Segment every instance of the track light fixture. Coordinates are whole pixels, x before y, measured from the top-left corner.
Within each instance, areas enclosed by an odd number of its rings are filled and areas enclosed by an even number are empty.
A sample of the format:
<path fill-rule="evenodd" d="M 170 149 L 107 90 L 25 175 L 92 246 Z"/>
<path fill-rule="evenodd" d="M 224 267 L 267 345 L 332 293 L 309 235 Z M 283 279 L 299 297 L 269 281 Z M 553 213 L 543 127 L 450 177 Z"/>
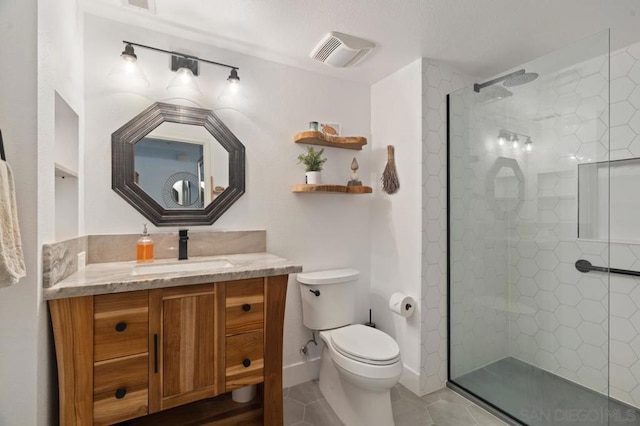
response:
<path fill-rule="evenodd" d="M 531 152 L 533 148 L 533 142 L 530 136 L 523 134 L 502 129 L 498 131 L 497 144 L 500 146 L 505 146 L 506 142 L 510 142 L 513 149 L 519 148 L 521 137 L 524 141 L 524 145 L 523 149 L 527 152 Z"/>
<path fill-rule="evenodd" d="M 140 89 L 149 86 L 149 82 L 139 66 L 137 62 L 137 56 L 132 45 L 126 43 L 124 51 L 120 54 L 121 60 L 110 72 L 108 77 L 117 87 L 122 88 Z"/>
<path fill-rule="evenodd" d="M 532 146 L 532 141 L 530 137 L 527 137 L 524 144 L 524 150 L 528 152 L 531 152 L 533 147 Z"/>
<path fill-rule="evenodd" d="M 498 145 L 503 146 L 509 138 L 505 131 L 504 130 L 500 130 L 498 136 Z"/>
<path fill-rule="evenodd" d="M 126 44 L 125 46 L 125 50 L 121 53 L 121 57 L 125 60 L 129 61 L 134 62 L 137 60 L 137 55 L 135 54 L 133 46 L 130 44 Z"/>
<path fill-rule="evenodd" d="M 229 77 L 226 80 L 233 84 L 238 84 L 240 81 L 240 79 L 238 75 L 238 70 L 237 68 L 233 68 L 230 73 Z"/>
<path fill-rule="evenodd" d="M 159 52 L 165 53 L 171 55 L 171 70 L 177 73 L 166 88 L 168 89 L 179 88 L 185 88 L 197 94 L 201 95 L 202 93 L 198 87 L 194 77 L 199 75 L 199 63 L 201 62 L 228 68 L 232 69 L 227 80 L 231 83 L 238 84 L 240 80 L 238 73 L 239 67 L 209 60 L 186 54 L 179 52 L 171 51 L 128 41 L 123 41 L 125 48 L 121 55 L 122 60 L 129 64 L 133 64 L 148 86 L 148 82 L 137 65 L 137 56 L 134 50 L 134 46 Z"/>

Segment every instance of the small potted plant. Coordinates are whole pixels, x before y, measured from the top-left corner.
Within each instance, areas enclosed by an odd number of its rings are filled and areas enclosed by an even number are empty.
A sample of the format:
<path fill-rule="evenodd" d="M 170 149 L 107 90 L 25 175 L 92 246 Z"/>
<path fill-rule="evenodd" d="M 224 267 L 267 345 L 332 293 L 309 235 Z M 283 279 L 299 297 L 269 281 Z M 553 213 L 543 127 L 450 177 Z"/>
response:
<path fill-rule="evenodd" d="M 325 149 L 320 149 L 319 151 L 315 151 L 313 147 L 309 146 L 306 154 L 302 154 L 298 156 L 298 164 L 303 163 L 306 169 L 306 184 L 320 184 L 320 173 L 322 169 L 323 164 L 328 160 L 321 157 Z"/>

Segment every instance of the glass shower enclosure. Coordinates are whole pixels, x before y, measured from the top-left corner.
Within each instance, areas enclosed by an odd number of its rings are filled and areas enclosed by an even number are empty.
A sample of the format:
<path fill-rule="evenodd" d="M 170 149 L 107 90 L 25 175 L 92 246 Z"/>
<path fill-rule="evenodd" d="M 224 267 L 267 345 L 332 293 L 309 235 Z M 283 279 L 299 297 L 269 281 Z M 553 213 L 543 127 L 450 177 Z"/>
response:
<path fill-rule="evenodd" d="M 449 385 L 482 403 L 515 424 L 540 425 L 578 425 L 633 424 L 640 419 L 630 407 L 609 397 L 609 35 L 607 31 L 454 93 L 448 95 L 449 232 Z M 585 269 L 589 264 L 603 269 L 581 272 L 575 264 Z"/>

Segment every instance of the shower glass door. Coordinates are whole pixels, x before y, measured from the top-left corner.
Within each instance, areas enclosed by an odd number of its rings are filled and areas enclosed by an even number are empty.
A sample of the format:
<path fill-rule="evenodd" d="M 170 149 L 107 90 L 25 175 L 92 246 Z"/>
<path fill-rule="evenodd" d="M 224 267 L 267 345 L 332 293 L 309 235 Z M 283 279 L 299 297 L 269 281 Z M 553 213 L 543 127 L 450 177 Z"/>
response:
<path fill-rule="evenodd" d="M 609 398 L 609 272 L 579 272 L 574 264 L 581 259 L 606 269 L 609 264 L 609 35 L 607 31 L 449 95 L 449 384 L 466 392 L 514 419 L 529 425 L 592 425 L 615 424 L 610 413 L 625 421 L 625 406 L 617 406 Z"/>

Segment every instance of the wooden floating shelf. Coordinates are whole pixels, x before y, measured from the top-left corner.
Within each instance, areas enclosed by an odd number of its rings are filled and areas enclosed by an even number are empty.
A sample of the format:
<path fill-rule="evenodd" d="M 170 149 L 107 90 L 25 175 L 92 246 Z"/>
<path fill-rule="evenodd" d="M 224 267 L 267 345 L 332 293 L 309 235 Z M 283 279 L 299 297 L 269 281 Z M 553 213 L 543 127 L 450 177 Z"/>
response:
<path fill-rule="evenodd" d="M 357 194 L 367 194 L 372 193 L 372 188 L 368 186 L 349 186 L 341 185 L 319 184 L 302 184 L 292 186 L 292 192 L 297 193 L 334 193 Z"/>
<path fill-rule="evenodd" d="M 351 136 L 347 137 L 327 135 L 318 131 L 304 131 L 295 135 L 294 142 L 297 143 L 323 146 L 334 147 L 356 150 L 362 150 L 362 146 L 367 145 L 367 140 L 365 137 L 357 136 Z"/>

